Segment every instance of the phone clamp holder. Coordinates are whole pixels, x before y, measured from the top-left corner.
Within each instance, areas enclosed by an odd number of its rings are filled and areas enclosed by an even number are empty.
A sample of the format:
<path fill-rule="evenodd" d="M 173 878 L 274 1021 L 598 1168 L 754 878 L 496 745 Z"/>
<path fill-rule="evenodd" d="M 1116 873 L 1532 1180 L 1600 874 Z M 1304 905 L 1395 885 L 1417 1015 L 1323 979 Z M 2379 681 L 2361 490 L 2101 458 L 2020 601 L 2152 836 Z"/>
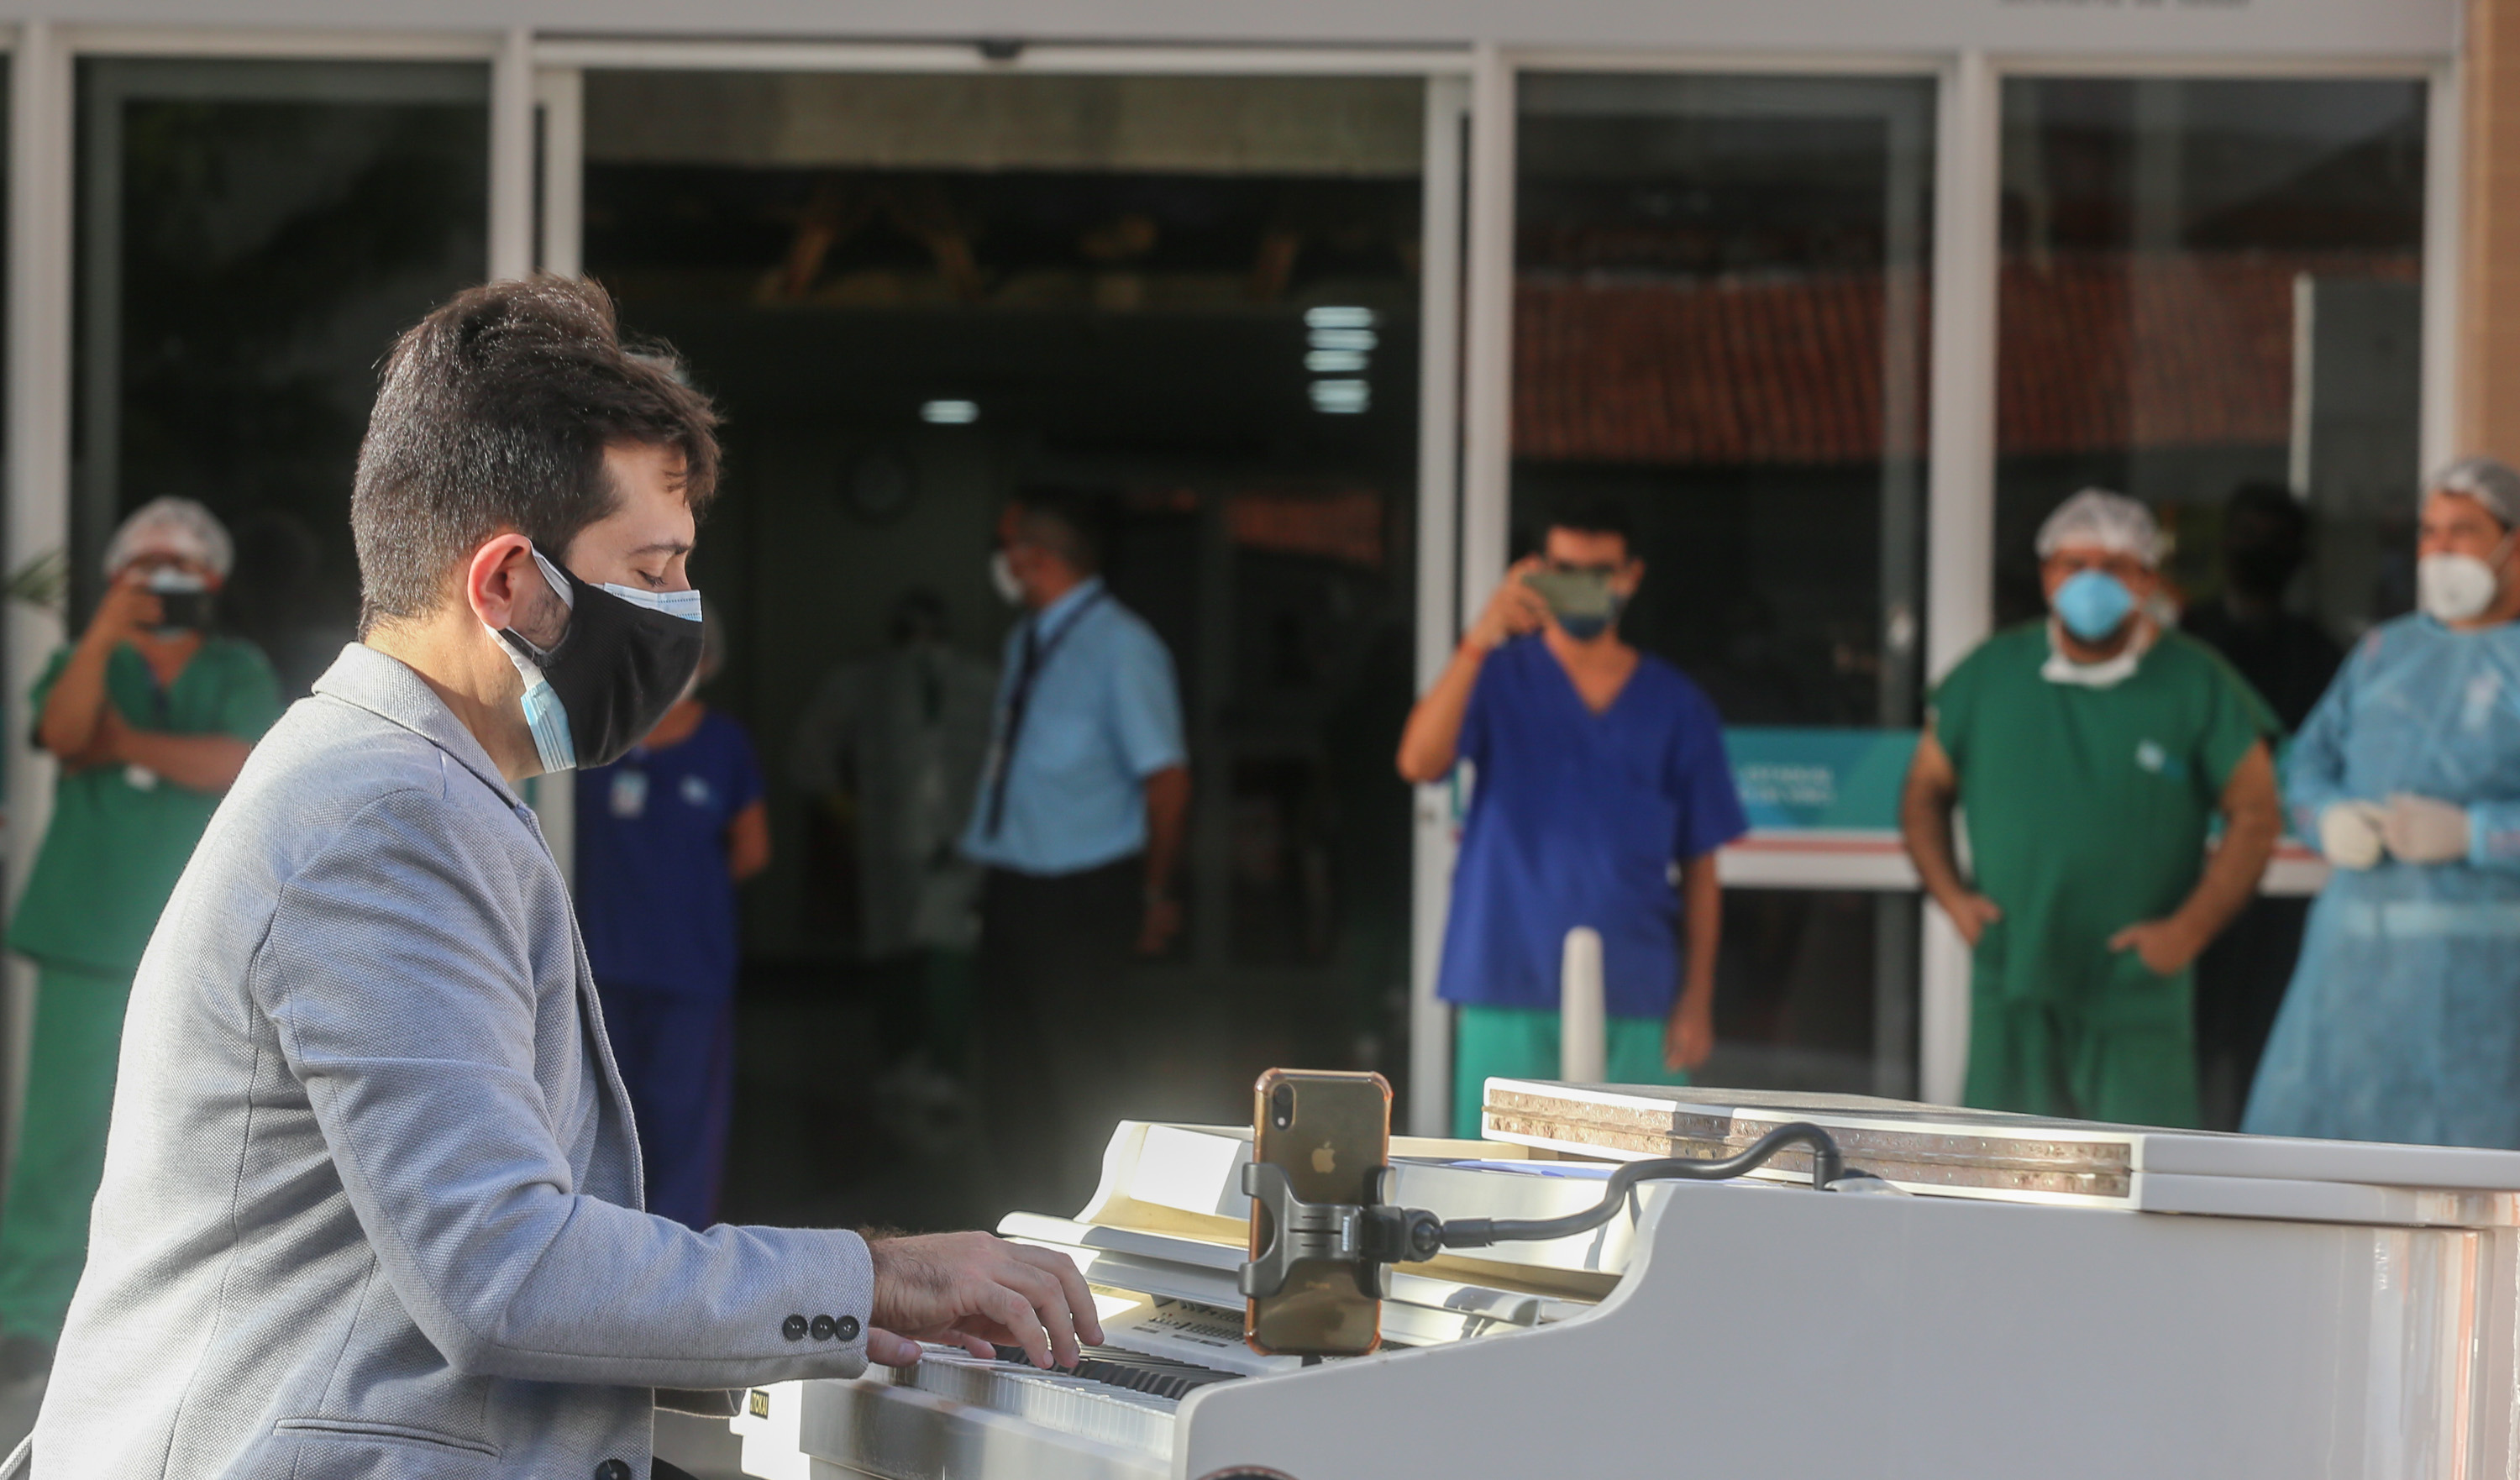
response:
<path fill-rule="evenodd" d="M 1442 1221 L 1432 1212 L 1401 1208 L 1378 1199 L 1388 1186 L 1392 1168 L 1376 1168 L 1371 1181 L 1378 1200 L 1368 1204 L 1307 1202 L 1295 1196 L 1283 1167 L 1254 1160 L 1241 1168 L 1241 1188 L 1267 1213 L 1272 1233 L 1268 1246 L 1240 1267 L 1238 1283 L 1245 1298 L 1265 1298 L 1282 1292 L 1296 1264 L 1311 1260 L 1352 1265 L 1362 1293 L 1376 1299 L 1385 1296 L 1389 1264 L 1429 1260 L 1442 1246 Z"/>

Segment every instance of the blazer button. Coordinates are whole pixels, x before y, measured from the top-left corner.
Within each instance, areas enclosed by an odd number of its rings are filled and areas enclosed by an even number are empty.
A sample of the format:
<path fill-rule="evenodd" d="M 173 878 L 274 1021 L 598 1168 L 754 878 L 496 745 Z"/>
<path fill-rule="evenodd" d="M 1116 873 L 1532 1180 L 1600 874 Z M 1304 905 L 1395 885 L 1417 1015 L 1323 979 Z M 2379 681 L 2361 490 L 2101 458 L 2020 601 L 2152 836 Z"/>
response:
<path fill-rule="evenodd" d="M 835 1323 L 835 1331 L 838 1339 L 844 1342 L 855 1341 L 861 1333 L 861 1323 L 857 1318 L 850 1316 L 842 1316 Z"/>
<path fill-rule="evenodd" d="M 608 1459 L 599 1464 L 595 1470 L 595 1480 L 632 1480 L 632 1471 L 628 1463 L 616 1458 Z"/>
<path fill-rule="evenodd" d="M 791 1314 L 786 1318 L 782 1324 L 782 1335 L 789 1341 L 802 1340 L 808 1332 L 809 1324 L 807 1318 L 800 1314 Z"/>
<path fill-rule="evenodd" d="M 835 1330 L 835 1323 L 832 1318 L 825 1314 L 819 1314 L 812 1318 L 810 1324 L 810 1333 L 817 1341 L 827 1341 L 832 1339 Z"/>

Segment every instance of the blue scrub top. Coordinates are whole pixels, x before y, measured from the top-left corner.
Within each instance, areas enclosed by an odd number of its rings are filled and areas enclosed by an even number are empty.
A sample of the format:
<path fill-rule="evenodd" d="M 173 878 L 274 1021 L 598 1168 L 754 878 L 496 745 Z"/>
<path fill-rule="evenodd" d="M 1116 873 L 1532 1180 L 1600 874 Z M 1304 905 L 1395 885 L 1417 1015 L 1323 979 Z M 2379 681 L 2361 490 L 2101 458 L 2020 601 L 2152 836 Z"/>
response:
<path fill-rule="evenodd" d="M 635 748 L 617 764 L 576 772 L 576 909 L 592 971 L 599 984 L 723 999 L 734 990 L 739 961 L 735 884 L 729 868 L 727 830 L 737 816 L 762 795 L 763 782 L 751 741 L 740 723 L 712 709 L 687 739 L 661 749 Z"/>
<path fill-rule="evenodd" d="M 1157 772 L 1187 763 L 1180 705 L 1170 652 L 1149 626 L 1108 595 L 1099 577 L 1083 583 L 1009 633 L 1001 674 L 991 753 L 962 843 L 964 854 L 981 864 L 1042 876 L 1100 868 L 1143 851 L 1148 843 L 1144 780 Z M 1022 669 L 1025 632 L 1037 624 L 1048 653 L 1033 681 L 1020 735 L 1013 743 L 1003 815 L 994 833 L 988 827 L 991 785 L 1007 748 L 1008 710 Z"/>
<path fill-rule="evenodd" d="M 1607 1011 L 1629 1017 L 1667 1015 L 1679 990 L 1681 909 L 1675 864 L 1712 852 L 1748 830 L 1722 742 L 1721 718 L 1700 690 L 1671 665 L 1647 655 L 1605 713 L 1593 714 L 1542 638 L 1509 641 L 1486 658 L 1465 712 L 1457 753 L 1474 768 L 1473 787 L 1454 881 L 1439 980 L 1440 996 L 1460 1004 L 1555 1009 L 1564 938 L 1575 926 L 1590 925 L 1602 936 Z"/>

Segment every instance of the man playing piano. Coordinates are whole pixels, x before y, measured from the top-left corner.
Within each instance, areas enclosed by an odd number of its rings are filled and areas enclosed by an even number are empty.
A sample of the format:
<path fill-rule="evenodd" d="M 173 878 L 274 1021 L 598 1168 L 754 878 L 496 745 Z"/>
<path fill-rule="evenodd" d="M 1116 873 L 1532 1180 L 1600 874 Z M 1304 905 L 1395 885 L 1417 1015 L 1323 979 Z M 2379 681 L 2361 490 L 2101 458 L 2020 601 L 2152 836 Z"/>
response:
<path fill-rule="evenodd" d="M 177 886 L 135 979 L 92 1246 L 32 1441 L 39 1473 L 98 1480 L 178 1477 L 554 1477 L 627 1480 L 648 1475 L 657 1389 L 723 1390 L 916 1359 L 916 1341 L 1018 1342 L 1041 1364 L 1102 1337 L 1091 1299 L 1069 1261 L 972 1233 L 871 1241 L 848 1232 L 687 1226 L 643 1212 L 638 1144 L 562 880 L 518 789 L 524 778 L 620 756 L 678 695 L 699 657 L 699 609 L 685 565 L 718 469 L 712 411 L 661 355 L 624 350 L 601 289 L 541 277 L 468 291 L 409 331 L 390 355 L 358 466 L 351 512 L 363 585 L 362 636 L 254 751 Z"/>

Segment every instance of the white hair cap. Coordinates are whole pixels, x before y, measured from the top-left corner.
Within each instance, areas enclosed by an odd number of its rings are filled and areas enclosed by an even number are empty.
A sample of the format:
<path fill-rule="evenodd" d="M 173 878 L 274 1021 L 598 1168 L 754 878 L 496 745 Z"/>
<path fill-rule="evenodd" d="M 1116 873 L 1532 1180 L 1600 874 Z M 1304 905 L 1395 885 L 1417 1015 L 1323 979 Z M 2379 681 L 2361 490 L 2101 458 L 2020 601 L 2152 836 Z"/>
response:
<path fill-rule="evenodd" d="M 2149 567 L 2157 566 L 2162 553 L 2162 536 L 2155 518 L 2145 505 L 2126 496 L 2098 488 L 2087 488 L 2061 503 L 2043 523 L 2036 538 L 2036 553 L 2044 561 L 2069 545 L 2092 547 L 2133 556 Z"/>
<path fill-rule="evenodd" d="M 191 499 L 163 495 L 135 510 L 117 528 L 105 552 L 105 572 L 110 579 L 142 556 L 169 555 L 196 561 L 225 580 L 232 570 L 234 555 L 232 538 L 223 524 L 206 507 Z"/>
<path fill-rule="evenodd" d="M 2507 527 L 2520 525 L 2520 473 L 2501 461 L 2488 456 L 2473 456 L 2454 463 L 2438 472 L 2430 481 L 2427 492 L 2449 493 L 2472 499 Z"/>

